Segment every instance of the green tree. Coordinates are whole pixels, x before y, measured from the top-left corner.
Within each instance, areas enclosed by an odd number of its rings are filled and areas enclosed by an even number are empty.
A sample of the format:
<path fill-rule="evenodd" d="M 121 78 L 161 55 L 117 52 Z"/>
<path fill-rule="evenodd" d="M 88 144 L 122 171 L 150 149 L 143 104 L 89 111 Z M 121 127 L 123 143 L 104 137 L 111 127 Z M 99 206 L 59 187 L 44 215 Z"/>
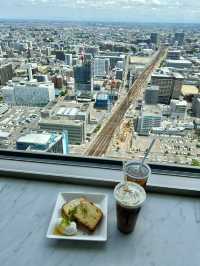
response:
<path fill-rule="evenodd" d="M 192 166 L 196 166 L 200 167 L 200 161 L 196 160 L 197 159 L 192 159 L 192 163 L 191 164 Z"/>

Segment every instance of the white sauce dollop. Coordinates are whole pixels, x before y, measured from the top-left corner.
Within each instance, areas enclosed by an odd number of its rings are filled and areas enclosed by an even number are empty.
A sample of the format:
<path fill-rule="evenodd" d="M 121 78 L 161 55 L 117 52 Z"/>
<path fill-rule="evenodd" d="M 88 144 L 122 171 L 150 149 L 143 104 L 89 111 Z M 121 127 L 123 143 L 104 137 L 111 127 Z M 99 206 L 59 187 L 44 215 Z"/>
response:
<path fill-rule="evenodd" d="M 78 230 L 77 231 L 77 226 L 75 222 L 71 222 L 69 226 L 66 226 L 64 230 L 64 234 L 68 236 L 75 235 L 76 234 Z"/>

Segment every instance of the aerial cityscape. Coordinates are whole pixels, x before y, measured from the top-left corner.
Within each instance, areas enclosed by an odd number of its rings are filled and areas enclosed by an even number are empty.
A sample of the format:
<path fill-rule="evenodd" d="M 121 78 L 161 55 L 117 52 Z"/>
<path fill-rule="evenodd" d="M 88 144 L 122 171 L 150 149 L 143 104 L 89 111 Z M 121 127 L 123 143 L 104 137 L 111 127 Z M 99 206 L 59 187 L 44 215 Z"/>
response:
<path fill-rule="evenodd" d="M 148 158 L 150 162 L 178 164 L 193 166 L 200 166 L 200 29 L 198 25 L 167 24 L 163 25 L 154 23 L 149 24 L 96 22 L 79 22 L 27 20 L 12 20 L 0 19 L 0 149 L 18 150 L 33 152 L 47 152 L 83 156 L 97 156 L 118 159 L 133 159 L 140 160 L 151 142 L 156 137 L 156 142 Z"/>

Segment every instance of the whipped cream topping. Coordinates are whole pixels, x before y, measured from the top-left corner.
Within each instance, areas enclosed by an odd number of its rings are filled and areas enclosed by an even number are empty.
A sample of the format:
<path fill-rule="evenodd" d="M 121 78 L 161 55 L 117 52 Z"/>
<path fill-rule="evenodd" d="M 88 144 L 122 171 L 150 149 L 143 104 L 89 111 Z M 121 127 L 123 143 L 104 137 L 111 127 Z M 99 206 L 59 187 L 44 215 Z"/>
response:
<path fill-rule="evenodd" d="M 126 183 L 121 183 L 117 185 L 114 191 L 114 194 L 115 198 L 120 205 L 124 205 L 123 206 L 132 208 L 141 206 L 143 202 L 144 202 L 146 198 L 146 194 L 143 188 L 139 185 L 135 183 L 131 182 L 124 182 Z"/>

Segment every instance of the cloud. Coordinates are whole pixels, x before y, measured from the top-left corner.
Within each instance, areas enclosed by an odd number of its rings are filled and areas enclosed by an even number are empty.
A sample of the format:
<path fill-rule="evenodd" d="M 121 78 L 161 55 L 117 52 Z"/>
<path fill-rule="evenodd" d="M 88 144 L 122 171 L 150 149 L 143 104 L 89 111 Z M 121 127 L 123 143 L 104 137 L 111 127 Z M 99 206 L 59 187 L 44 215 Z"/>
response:
<path fill-rule="evenodd" d="M 78 8 L 83 6 L 86 8 L 94 7 L 92 8 L 104 7 L 105 9 L 109 7 L 116 8 L 118 7 L 121 8 L 124 6 L 128 6 L 132 8 L 140 6 L 144 8 L 152 7 L 157 6 L 163 6 L 167 7 L 168 5 L 172 5 L 176 1 L 170 0 L 72 0 L 20 0 L 22 1 L 14 0 L 9 0 L 10 4 L 14 5 L 29 6 L 37 6 L 44 7 L 42 6 L 51 7 L 71 7 Z M 7 1 L 3 0 L 3 3 Z"/>
<path fill-rule="evenodd" d="M 19 0 L 10 0 L 8 1 L 4 0 L 0 0 L 0 5 L 1 3 L 5 3 L 5 4 L 9 2 L 11 6 L 16 5 L 25 6 L 29 7 L 33 6 L 44 7 L 57 7 L 63 8 L 61 7 L 77 8 L 81 7 L 90 8 L 114 8 L 112 9 L 127 7 L 132 8 L 139 7 L 147 9 L 150 8 L 156 7 L 166 9 L 175 7 L 190 8 L 191 8 L 191 10 L 198 8 L 200 9 L 200 1 L 198 0 L 189 0 L 191 1 L 185 0 Z"/>
<path fill-rule="evenodd" d="M 146 20 L 155 21 L 181 21 L 185 19 L 190 21 L 194 20 L 200 22 L 200 18 L 196 15 L 200 13 L 200 0 L 124 0 L 0 0 L 0 17 L 12 16 L 19 17 L 33 17 L 46 18 L 65 17 L 68 19 L 78 19 L 93 20 L 98 19 L 115 20 L 148 21 Z"/>

